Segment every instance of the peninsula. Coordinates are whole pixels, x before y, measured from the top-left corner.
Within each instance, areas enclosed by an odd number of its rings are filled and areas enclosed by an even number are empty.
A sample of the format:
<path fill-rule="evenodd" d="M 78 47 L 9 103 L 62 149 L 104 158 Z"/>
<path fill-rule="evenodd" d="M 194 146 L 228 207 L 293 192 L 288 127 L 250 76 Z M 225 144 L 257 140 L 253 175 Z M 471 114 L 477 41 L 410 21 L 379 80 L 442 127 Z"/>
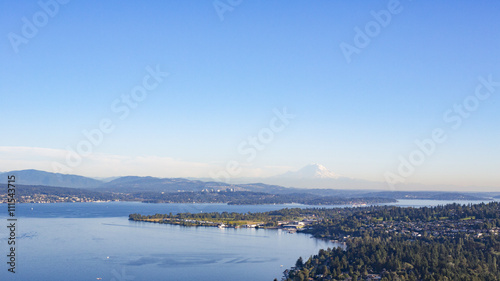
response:
<path fill-rule="evenodd" d="M 293 229 L 298 232 L 307 233 L 319 238 L 345 243 L 345 248 L 324 249 L 306 260 L 299 258 L 294 267 L 285 270 L 283 279 L 289 281 L 316 280 L 339 280 L 346 281 L 369 280 L 423 280 L 427 281 L 448 280 L 500 280 L 500 274 L 500 202 L 493 202 L 486 204 L 467 205 L 453 204 L 442 206 L 415 208 L 411 207 L 377 206 L 350 208 L 320 208 L 302 209 L 296 208 L 258 213 L 201 213 L 159 214 L 148 216 L 133 214 L 129 215 L 129 220 L 190 226 L 213 226 L 283 228 Z"/>

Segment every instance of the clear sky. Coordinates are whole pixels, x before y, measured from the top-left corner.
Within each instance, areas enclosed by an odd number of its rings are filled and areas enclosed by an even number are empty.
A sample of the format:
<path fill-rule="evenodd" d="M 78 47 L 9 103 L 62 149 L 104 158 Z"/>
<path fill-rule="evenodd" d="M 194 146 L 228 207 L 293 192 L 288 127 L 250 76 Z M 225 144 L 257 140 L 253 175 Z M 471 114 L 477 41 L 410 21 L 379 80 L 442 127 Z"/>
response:
<path fill-rule="evenodd" d="M 436 185 L 480 186 L 500 189 L 500 20 L 500 1 L 256 1 L 242 0 L 198 1 L 39 1 L 0 1 L 0 136 L 0 172 L 30 168 L 99 177 L 130 175 L 147 175 L 165 177 L 209 177 L 223 172 L 235 177 L 266 177 L 297 169 L 316 161 L 342 176 L 373 181 L 391 180 Z M 414 142 L 425 139 L 433 141 L 422 148 Z"/>

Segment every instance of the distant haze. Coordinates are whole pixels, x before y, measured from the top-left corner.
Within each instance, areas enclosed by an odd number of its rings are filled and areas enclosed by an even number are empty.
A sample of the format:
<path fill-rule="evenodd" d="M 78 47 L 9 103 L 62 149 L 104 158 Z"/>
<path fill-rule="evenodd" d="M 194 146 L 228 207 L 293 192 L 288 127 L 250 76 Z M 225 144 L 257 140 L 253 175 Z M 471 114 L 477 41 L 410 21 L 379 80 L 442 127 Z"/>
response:
<path fill-rule="evenodd" d="M 206 185 L 211 186 L 214 184 L 223 186 L 260 183 L 280 187 L 314 189 L 357 190 L 402 191 L 445 191 L 454 192 L 458 191 L 485 192 L 498 192 L 499 188 L 493 188 L 481 186 L 469 186 L 461 187 L 450 185 L 430 185 L 407 183 L 409 184 L 401 184 L 391 187 L 385 182 L 367 181 L 367 180 L 344 177 L 329 170 L 321 164 L 314 163 L 307 165 L 296 171 L 289 171 L 279 175 L 268 177 L 254 177 L 234 178 L 227 180 L 223 180 L 211 178 L 193 177 L 183 177 L 187 179 L 180 182 L 189 182 L 193 181 L 190 188 L 197 190 Z M 7 175 L 13 174 L 17 176 L 16 183 L 26 185 L 40 185 L 64 187 L 87 188 L 94 188 L 102 186 L 113 187 L 112 186 L 133 188 L 128 191 L 130 192 L 134 190 L 138 191 L 149 186 L 155 186 L 167 184 L 176 190 L 186 187 L 184 183 L 176 187 L 177 177 L 125 176 L 121 177 L 99 178 L 91 178 L 77 175 L 59 174 L 36 170 L 29 170 L 13 171 L 0 173 L 0 177 L 7 177 Z M 235 190 L 240 190 L 237 186 Z"/>

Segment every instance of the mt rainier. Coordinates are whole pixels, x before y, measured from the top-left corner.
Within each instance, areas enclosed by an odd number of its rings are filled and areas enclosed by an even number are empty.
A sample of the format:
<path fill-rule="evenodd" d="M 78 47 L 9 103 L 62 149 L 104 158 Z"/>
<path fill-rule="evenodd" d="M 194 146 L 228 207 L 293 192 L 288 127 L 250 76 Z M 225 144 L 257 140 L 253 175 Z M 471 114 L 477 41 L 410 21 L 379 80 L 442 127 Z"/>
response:
<path fill-rule="evenodd" d="M 281 175 L 276 176 L 272 178 L 301 179 L 338 179 L 339 175 L 336 174 L 329 170 L 325 167 L 319 164 L 314 163 L 306 166 L 294 172 L 293 171 L 289 171 Z"/>

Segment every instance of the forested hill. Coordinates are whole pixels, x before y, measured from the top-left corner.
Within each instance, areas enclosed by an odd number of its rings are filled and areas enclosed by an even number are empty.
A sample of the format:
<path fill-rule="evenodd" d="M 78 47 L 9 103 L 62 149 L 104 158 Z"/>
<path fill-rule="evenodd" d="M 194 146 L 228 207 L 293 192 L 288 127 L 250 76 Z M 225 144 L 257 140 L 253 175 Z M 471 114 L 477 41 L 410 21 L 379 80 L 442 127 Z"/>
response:
<path fill-rule="evenodd" d="M 322 196 L 304 193 L 288 194 L 272 194 L 260 192 L 236 191 L 204 192 L 180 192 L 170 193 L 148 192 L 121 193 L 104 191 L 96 189 L 85 189 L 45 186 L 16 185 L 16 189 L 15 198 L 17 203 L 43 203 L 66 202 L 84 202 L 107 201 L 138 201 L 146 203 L 225 203 L 234 205 L 253 204 L 251 205 L 264 204 L 285 204 L 294 203 L 310 205 L 336 205 L 369 204 L 388 203 L 395 202 L 395 199 L 369 197 L 365 198 L 346 198 L 330 196 Z M 6 184 L 0 184 L 0 203 L 8 201 L 7 188 Z"/>
<path fill-rule="evenodd" d="M 314 225 L 307 231 L 318 237 L 344 240 L 348 246 L 346 250 L 339 248 L 323 250 L 305 261 L 301 258 L 296 262 L 296 267 L 285 272 L 286 280 L 415 280 L 431 281 L 436 280 L 500 280 L 500 240 L 498 236 L 500 229 L 500 205 L 497 201 L 488 204 L 468 205 L 455 204 L 428 208 L 375 207 L 365 208 L 333 209 L 331 213 L 326 213 L 322 221 Z"/>

